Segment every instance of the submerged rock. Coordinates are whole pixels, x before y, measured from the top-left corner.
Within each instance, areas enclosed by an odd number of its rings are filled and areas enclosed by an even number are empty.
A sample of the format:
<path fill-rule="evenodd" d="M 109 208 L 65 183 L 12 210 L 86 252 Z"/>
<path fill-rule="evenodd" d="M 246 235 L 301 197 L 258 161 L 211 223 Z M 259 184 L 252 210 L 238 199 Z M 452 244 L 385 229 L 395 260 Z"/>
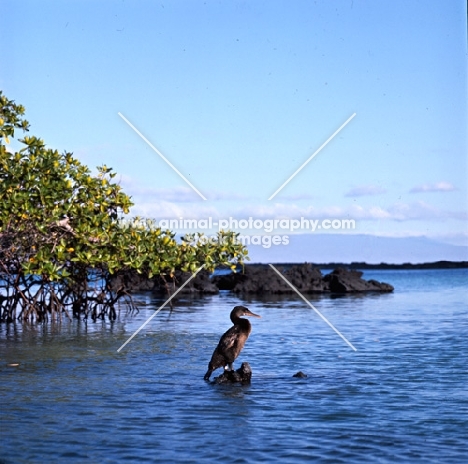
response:
<path fill-rule="evenodd" d="M 250 384 L 252 375 L 252 371 L 248 362 L 244 362 L 238 370 L 232 371 L 225 371 L 219 376 L 214 378 L 214 384 L 228 384 L 237 383 L 246 384 Z"/>

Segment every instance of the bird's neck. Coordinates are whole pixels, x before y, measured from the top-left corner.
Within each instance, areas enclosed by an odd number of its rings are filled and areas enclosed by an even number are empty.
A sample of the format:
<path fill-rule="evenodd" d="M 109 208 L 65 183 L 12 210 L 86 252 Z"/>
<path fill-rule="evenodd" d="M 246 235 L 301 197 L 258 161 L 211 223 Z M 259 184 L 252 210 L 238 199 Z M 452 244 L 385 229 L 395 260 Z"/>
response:
<path fill-rule="evenodd" d="M 238 325 L 246 328 L 251 326 L 250 322 L 249 320 L 238 317 L 234 317 L 230 319 L 232 321 L 234 325 Z"/>

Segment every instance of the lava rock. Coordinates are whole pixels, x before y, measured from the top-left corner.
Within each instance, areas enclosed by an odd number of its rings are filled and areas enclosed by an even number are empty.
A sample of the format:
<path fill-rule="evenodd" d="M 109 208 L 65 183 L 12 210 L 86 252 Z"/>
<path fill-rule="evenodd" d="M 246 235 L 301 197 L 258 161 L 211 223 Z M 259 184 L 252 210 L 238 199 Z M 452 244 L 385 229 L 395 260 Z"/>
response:
<path fill-rule="evenodd" d="M 215 294 L 219 293 L 219 289 L 210 279 L 210 272 L 201 270 L 181 291 L 181 293 L 204 294 Z M 175 281 L 169 281 L 168 285 L 172 293 L 182 286 L 192 275 L 190 272 L 175 271 Z M 161 278 L 160 283 L 160 291 L 166 293 L 168 292 L 164 281 Z"/>
<path fill-rule="evenodd" d="M 252 371 L 248 362 L 244 362 L 238 370 L 234 371 L 225 371 L 219 376 L 214 378 L 214 383 L 217 384 L 234 384 L 232 383 L 251 384 Z"/>
<path fill-rule="evenodd" d="M 190 278 L 192 274 L 188 272 L 176 271 L 173 280 L 169 277 L 164 278 L 157 276 L 152 278 L 139 274 L 135 271 L 126 271 L 113 277 L 111 284 L 112 290 L 116 291 L 121 290 L 129 292 L 150 291 L 166 295 L 174 293 Z M 201 270 L 181 291 L 182 294 L 215 294 L 219 293 L 218 287 L 210 281 L 210 272 Z"/>
<path fill-rule="evenodd" d="M 305 294 L 330 293 L 375 292 L 390 292 L 394 290 L 393 286 L 373 280 L 366 281 L 362 278 L 363 272 L 339 268 L 324 277 L 320 270 L 308 263 L 299 265 L 293 265 L 285 269 L 278 267 L 279 271 L 284 273 L 285 278 L 301 293 Z M 295 292 L 270 266 L 260 265 L 245 266 L 245 273 L 239 273 L 212 277 L 212 282 L 221 290 L 230 290 L 238 294 L 290 294 Z"/>
<path fill-rule="evenodd" d="M 247 265 L 242 272 L 213 276 L 210 280 L 210 272 L 202 270 L 182 289 L 181 293 L 201 295 L 208 294 L 217 294 L 221 290 L 228 290 L 238 294 L 274 295 L 291 294 L 295 291 L 268 265 Z M 309 263 L 305 263 L 300 265 L 278 266 L 278 270 L 283 273 L 286 278 L 301 294 L 343 293 L 374 292 L 391 292 L 395 289 L 392 285 L 371 279 L 367 281 L 362 278 L 363 272 L 339 268 L 324 276 L 318 268 Z M 141 291 L 151 291 L 164 295 L 172 294 L 192 276 L 189 272 L 176 271 L 173 279 L 168 278 L 164 279 L 158 276 L 150 279 L 132 270 L 115 275 L 111 282 L 111 290 L 132 292 Z"/>
<path fill-rule="evenodd" d="M 135 271 L 125 271 L 112 275 L 110 283 L 111 290 L 116 291 L 123 291 L 127 292 L 138 291 L 149 291 L 154 289 L 156 285 L 156 279 L 150 279 L 146 276 Z"/>
<path fill-rule="evenodd" d="M 306 263 L 301 265 L 293 265 L 290 269 L 286 270 L 284 274 L 288 281 L 292 283 L 296 289 L 303 293 L 321 293 L 329 291 L 328 286 L 324 280 L 320 269 L 312 266 L 311 264 Z"/>
<path fill-rule="evenodd" d="M 368 281 L 361 278 L 363 274 L 361 271 L 349 270 L 343 268 L 339 268 L 325 276 L 323 280 L 328 283 L 329 288 L 331 292 L 336 293 L 372 292 L 393 292 L 394 287 L 386 283 L 382 283 L 372 279 Z"/>
<path fill-rule="evenodd" d="M 245 267 L 244 273 L 240 273 L 217 276 L 212 277 L 212 281 L 221 290 L 229 290 L 239 294 L 289 294 L 295 292 L 271 267 L 263 265 L 254 265 Z M 293 284 L 300 292 L 311 293 L 321 293 L 328 290 L 327 285 L 323 283 L 321 271 L 310 264 L 301 265 L 295 265 L 286 270 L 284 274 L 287 280 Z"/>
<path fill-rule="evenodd" d="M 219 290 L 226 290 L 233 291 L 237 284 L 242 282 L 248 279 L 247 274 L 247 266 L 244 273 L 232 273 L 228 274 L 216 275 L 212 277 L 211 282 L 216 285 Z"/>

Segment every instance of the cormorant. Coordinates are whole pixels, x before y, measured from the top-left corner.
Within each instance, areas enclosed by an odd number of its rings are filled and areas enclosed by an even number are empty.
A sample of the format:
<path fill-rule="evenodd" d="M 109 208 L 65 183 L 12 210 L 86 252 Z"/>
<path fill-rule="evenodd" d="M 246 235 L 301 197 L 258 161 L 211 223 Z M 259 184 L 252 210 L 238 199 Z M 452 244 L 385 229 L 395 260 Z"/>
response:
<path fill-rule="evenodd" d="M 230 318 L 234 325 L 228 331 L 224 333 L 214 351 L 206 373 L 203 379 L 209 380 L 212 372 L 219 367 L 224 367 L 225 370 L 233 370 L 233 363 L 243 348 L 245 343 L 251 332 L 251 323 L 246 319 L 242 319 L 241 316 L 251 316 L 259 318 L 262 317 L 253 313 L 247 308 L 243 306 L 237 306 L 230 312 Z"/>

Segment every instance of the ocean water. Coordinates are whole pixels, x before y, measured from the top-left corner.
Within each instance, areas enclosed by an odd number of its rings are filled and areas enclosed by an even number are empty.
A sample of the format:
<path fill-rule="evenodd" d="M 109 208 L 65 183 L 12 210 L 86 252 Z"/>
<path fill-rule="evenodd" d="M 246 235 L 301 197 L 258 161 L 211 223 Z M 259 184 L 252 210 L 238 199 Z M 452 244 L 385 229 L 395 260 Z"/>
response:
<path fill-rule="evenodd" d="M 317 295 L 309 300 L 358 350 L 354 351 L 297 296 L 243 299 L 226 292 L 210 297 L 179 300 L 173 309 L 163 309 L 119 354 L 117 350 L 162 302 L 148 293 L 136 295 L 142 310 L 134 317 L 122 310 L 116 322 L 69 322 L 41 325 L 0 325 L 0 411 L 2 446 L 0 463 L 78 462 L 216 462 L 243 463 L 272 462 L 360 462 L 466 462 L 468 450 L 468 270 L 365 271 L 364 277 L 385 281 L 395 286 L 393 294 L 330 297 Z M 252 319 L 253 331 L 234 367 L 248 361 L 253 369 L 252 385 L 216 385 L 202 381 L 207 365 L 221 334 L 230 327 L 229 312 L 234 305 L 244 304 L 263 319 Z M 293 378 L 299 370 L 307 374 L 307 378 Z"/>

